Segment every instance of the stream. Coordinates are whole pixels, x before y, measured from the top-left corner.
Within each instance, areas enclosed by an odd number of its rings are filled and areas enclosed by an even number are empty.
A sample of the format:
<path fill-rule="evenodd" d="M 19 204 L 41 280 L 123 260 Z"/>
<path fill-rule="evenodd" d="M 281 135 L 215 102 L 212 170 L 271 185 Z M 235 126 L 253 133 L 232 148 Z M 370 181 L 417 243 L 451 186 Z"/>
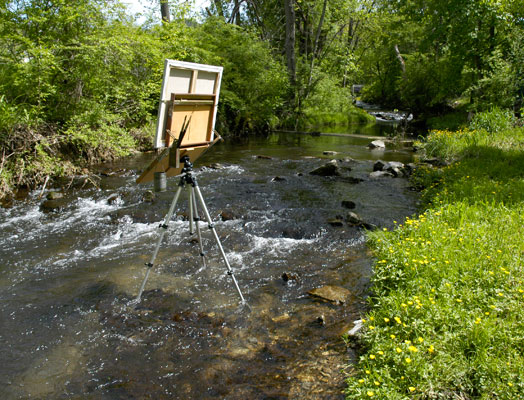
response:
<path fill-rule="evenodd" d="M 190 237 L 185 190 L 161 247 L 140 304 L 129 303 L 137 293 L 158 236 L 158 227 L 168 209 L 179 179 L 168 179 L 168 191 L 156 194 L 154 202 L 144 202 L 143 195 L 153 184 L 135 185 L 137 174 L 153 159 L 154 154 L 141 154 L 99 167 L 99 187 L 72 185 L 64 194 L 59 212 L 43 212 L 38 192 L 0 212 L 0 353 L 0 399 L 146 399 L 344 399 L 344 371 L 355 359 L 354 351 L 341 338 L 365 310 L 372 262 L 362 229 L 351 225 L 331 226 L 327 220 L 349 213 L 340 202 L 349 199 L 357 205 L 353 211 L 380 228 L 390 228 L 416 211 L 417 194 L 410 190 L 407 178 L 370 178 L 374 160 L 412 162 L 413 152 L 400 147 L 389 147 L 384 151 L 367 149 L 368 138 L 281 133 L 218 144 L 196 162 L 196 176 L 224 248 L 249 307 L 242 306 L 209 229 L 203 227 L 203 239 L 208 265 L 203 269 L 194 236 Z M 352 293 L 344 305 L 325 302 L 308 295 L 308 291 L 326 285 L 341 286 Z M 340 177 L 313 176 L 308 173 L 333 158 L 340 159 L 343 173 Z M 337 155 L 325 156 L 322 151 L 337 151 Z"/>

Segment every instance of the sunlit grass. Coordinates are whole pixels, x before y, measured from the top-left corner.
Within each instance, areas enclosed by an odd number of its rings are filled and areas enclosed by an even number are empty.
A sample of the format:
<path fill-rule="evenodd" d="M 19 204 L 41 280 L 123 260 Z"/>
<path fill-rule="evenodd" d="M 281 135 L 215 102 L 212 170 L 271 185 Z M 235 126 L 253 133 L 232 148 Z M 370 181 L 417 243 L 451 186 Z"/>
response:
<path fill-rule="evenodd" d="M 416 184 L 427 187 L 422 194 L 427 210 L 418 216 L 401 221 L 393 232 L 370 232 L 370 244 L 377 256 L 370 311 L 367 315 L 362 338 L 364 349 L 354 375 L 348 379 L 347 399 L 370 398 L 395 399 L 408 398 L 431 399 L 515 399 L 524 397 L 524 319 L 522 315 L 524 303 L 524 152 L 523 130 L 512 130 L 490 135 L 484 132 L 463 131 L 456 134 L 447 132 L 431 134 L 426 145 L 431 155 L 456 160 L 449 166 L 441 169 L 423 168 L 415 178 Z"/>

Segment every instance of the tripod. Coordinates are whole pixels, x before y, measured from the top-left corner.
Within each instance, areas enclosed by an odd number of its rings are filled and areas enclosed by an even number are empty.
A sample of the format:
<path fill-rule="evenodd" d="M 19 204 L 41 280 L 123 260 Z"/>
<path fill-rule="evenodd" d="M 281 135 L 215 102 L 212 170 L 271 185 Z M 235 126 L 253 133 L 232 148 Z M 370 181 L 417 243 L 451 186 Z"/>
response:
<path fill-rule="evenodd" d="M 201 205 L 209 228 L 212 232 L 223 260 L 227 268 L 227 274 L 230 275 L 242 302 L 245 303 L 245 300 L 226 256 L 203 198 L 196 179 L 193 175 L 193 165 L 190 161 L 190 158 L 186 155 L 180 159 L 184 164 L 178 187 L 167 214 L 163 222 L 159 227 L 160 234 L 153 253 L 150 262 L 146 263 L 146 273 L 135 301 L 139 303 L 150 273 L 153 267 L 164 236 L 167 231 L 169 222 L 172 217 L 182 189 L 189 184 L 189 204 L 190 214 L 189 223 L 191 236 L 194 232 L 193 227 L 193 223 L 195 224 L 203 267 L 206 268 L 206 262 L 201 233 L 199 212 L 197 198 Z"/>

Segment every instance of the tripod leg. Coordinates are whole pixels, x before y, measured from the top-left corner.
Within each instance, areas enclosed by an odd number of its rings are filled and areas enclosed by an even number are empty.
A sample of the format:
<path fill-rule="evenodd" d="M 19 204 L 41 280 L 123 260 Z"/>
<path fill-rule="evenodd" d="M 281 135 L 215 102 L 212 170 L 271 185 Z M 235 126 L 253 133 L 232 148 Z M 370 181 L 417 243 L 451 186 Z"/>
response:
<path fill-rule="evenodd" d="M 160 231 L 160 235 L 157 241 L 157 243 L 149 263 L 146 264 L 147 268 L 145 276 L 140 288 L 139 292 L 136 298 L 136 302 L 139 302 L 149 276 L 151 270 L 153 266 L 162 242 L 164 236 L 168 228 L 168 224 L 171 219 L 173 214 L 180 194 L 182 189 L 183 185 L 180 185 L 177 190 L 163 223 L 159 227 Z"/>
<path fill-rule="evenodd" d="M 210 229 L 212 230 L 214 237 L 216 241 L 222 257 L 226 265 L 228 271 L 228 275 L 230 275 L 238 292 L 243 303 L 245 302 L 245 300 L 240 289 L 231 267 L 227 259 L 226 255 L 224 251 L 217 233 L 215 229 L 208 211 L 201 193 L 199 187 L 195 185 L 194 189 L 199 200 L 201 204 L 207 221 Z"/>
<path fill-rule="evenodd" d="M 189 194 L 189 207 L 190 211 L 189 222 L 189 229 L 190 235 L 194 234 L 193 226 L 194 218 L 194 213 L 197 211 L 194 209 L 193 202 L 193 188 L 190 186 L 188 186 Z"/>
<path fill-rule="evenodd" d="M 200 255 L 202 259 L 203 267 L 206 268 L 206 265 L 205 254 L 202 241 L 201 231 L 199 223 L 200 219 L 197 204 L 193 187 L 191 187 L 191 195 L 192 207 L 194 211 L 194 219 L 196 227 L 197 234 L 200 250 Z"/>

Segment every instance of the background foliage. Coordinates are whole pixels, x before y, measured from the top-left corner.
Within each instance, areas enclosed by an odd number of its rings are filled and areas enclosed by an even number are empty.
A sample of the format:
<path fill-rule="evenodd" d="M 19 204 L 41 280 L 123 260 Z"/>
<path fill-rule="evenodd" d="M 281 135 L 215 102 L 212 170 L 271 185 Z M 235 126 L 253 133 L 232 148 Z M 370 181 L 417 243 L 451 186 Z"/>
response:
<path fill-rule="evenodd" d="M 156 114 L 164 58 L 224 65 L 224 74 L 217 128 L 224 135 L 241 135 L 266 131 L 274 127 L 303 128 L 329 123 L 347 124 L 368 119 L 353 106 L 352 84 L 364 84 L 363 100 L 413 112 L 416 116 L 448 112 L 452 107 L 475 112 L 498 108 L 520 113 L 524 91 L 524 20 L 522 0 L 445 0 L 213 0 L 201 15 L 195 14 L 186 3 L 170 1 L 170 21 L 161 21 L 152 14 L 139 24 L 117 0 L 2 0 L 0 4 L 0 198 L 17 185 L 38 186 L 48 177 L 77 173 L 87 164 L 121 156 L 149 145 Z M 159 1 L 151 0 L 152 7 L 159 8 Z"/>

